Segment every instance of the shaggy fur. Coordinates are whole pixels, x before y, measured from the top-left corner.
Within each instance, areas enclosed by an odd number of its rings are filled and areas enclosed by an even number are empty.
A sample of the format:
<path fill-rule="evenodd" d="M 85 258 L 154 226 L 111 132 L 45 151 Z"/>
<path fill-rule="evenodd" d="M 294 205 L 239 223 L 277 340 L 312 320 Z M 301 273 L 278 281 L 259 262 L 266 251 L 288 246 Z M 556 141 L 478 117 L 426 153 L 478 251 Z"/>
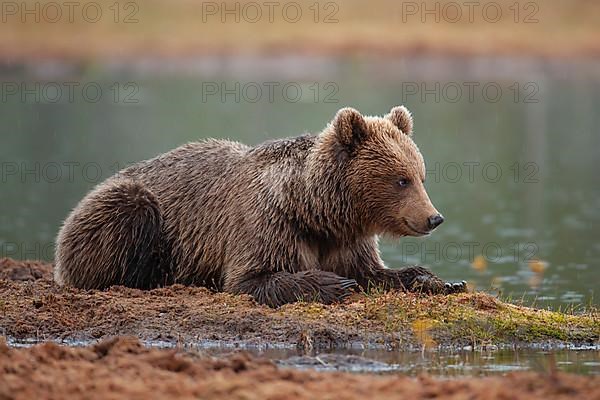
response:
<path fill-rule="evenodd" d="M 211 140 L 187 144 L 167 153 L 127 168 L 97 187 L 84 198 L 65 221 L 57 239 L 55 279 L 58 283 L 84 288 L 104 288 L 114 285 L 148 288 L 176 283 L 205 286 L 217 290 L 251 294 L 261 303 L 275 306 L 303 299 L 332 303 L 343 299 L 357 285 L 364 289 L 374 286 L 438 293 L 448 293 L 465 290 L 464 284 L 446 284 L 425 269 L 417 266 L 394 271 L 385 268 L 378 251 L 378 235 L 415 236 L 429 233 L 432 228 L 429 217 L 437 214 L 424 189 L 425 168 L 422 156 L 411 137 L 413 121 L 405 107 L 395 107 L 386 117 L 364 117 L 355 109 L 343 108 L 320 134 L 272 141 L 254 147 L 223 140 Z"/>

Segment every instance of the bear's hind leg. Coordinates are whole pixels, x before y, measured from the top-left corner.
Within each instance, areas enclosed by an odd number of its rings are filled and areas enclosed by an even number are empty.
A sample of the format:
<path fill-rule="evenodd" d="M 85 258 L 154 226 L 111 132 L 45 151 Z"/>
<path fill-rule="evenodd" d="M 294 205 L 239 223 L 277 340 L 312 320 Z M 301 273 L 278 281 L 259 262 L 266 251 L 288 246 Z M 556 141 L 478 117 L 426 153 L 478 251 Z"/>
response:
<path fill-rule="evenodd" d="M 143 184 L 129 179 L 117 178 L 101 185 L 86 197 L 82 201 L 66 220 L 57 238 L 55 279 L 58 283 L 83 288 L 104 288 L 114 285 L 118 285 L 146 289 L 165 283 L 165 274 L 160 267 L 160 260 L 162 217 L 157 199 Z"/>

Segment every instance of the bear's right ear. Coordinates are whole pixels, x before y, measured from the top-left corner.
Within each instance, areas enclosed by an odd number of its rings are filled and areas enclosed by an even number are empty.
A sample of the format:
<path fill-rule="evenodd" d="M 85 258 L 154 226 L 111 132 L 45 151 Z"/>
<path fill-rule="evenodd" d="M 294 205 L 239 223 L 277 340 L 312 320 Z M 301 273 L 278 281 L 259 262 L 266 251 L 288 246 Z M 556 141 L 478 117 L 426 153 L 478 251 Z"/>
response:
<path fill-rule="evenodd" d="M 363 116 L 355 109 L 348 107 L 339 110 L 334 118 L 332 125 L 339 142 L 349 150 L 353 150 L 358 145 L 365 140 L 367 133 L 367 126 Z"/>

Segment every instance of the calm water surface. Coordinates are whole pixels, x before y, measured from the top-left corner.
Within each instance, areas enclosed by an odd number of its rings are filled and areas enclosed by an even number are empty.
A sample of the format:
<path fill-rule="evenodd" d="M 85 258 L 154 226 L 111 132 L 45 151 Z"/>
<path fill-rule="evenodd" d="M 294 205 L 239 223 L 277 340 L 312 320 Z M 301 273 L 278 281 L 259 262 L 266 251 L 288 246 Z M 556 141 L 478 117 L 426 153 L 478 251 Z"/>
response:
<path fill-rule="evenodd" d="M 0 257 L 53 259 L 53 240 L 63 218 L 89 189 L 127 164 L 154 156 L 186 142 L 209 137 L 228 138 L 254 144 L 265 140 L 321 130 L 339 107 L 352 105 L 366 114 L 384 114 L 394 105 L 405 103 L 415 117 L 415 139 L 425 156 L 428 171 L 427 186 L 433 202 L 447 220 L 431 237 L 417 239 L 383 240 L 383 256 L 390 267 L 423 263 L 447 280 L 466 279 L 473 287 L 524 302 L 556 309 L 600 304 L 596 291 L 600 253 L 600 167 L 600 68 L 593 64 L 570 61 L 560 64 L 544 65 L 535 61 L 427 59 L 372 60 L 360 59 L 213 59 L 177 64 L 142 62 L 132 65 L 5 65 L 0 68 L 1 90 Z"/>

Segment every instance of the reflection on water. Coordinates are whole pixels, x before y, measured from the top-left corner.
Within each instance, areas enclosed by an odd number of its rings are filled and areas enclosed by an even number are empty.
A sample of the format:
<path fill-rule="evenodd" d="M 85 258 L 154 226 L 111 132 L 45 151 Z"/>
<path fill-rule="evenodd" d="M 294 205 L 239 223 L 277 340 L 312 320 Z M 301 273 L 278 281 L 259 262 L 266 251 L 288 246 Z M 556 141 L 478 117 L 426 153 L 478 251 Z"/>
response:
<path fill-rule="evenodd" d="M 415 263 L 429 265 L 446 280 L 467 280 L 475 289 L 490 291 L 529 304 L 556 308 L 599 302 L 593 295 L 600 252 L 600 189 L 596 175 L 600 164 L 600 77 L 598 65 L 588 63 L 548 64 L 510 60 L 405 59 L 349 60 L 319 58 L 249 59 L 214 58 L 183 65 L 142 63 L 131 66 L 5 66 L 2 71 L 1 139 L 0 244 L 1 256 L 51 259 L 53 237 L 66 214 L 91 187 L 127 164 L 150 157 L 186 142 L 207 137 L 225 137 L 253 144 L 266 139 L 320 131 L 340 106 L 352 105 L 366 114 L 383 114 L 396 104 L 405 103 L 415 116 L 415 139 L 426 157 L 428 173 L 427 187 L 434 203 L 447 220 L 431 237 L 383 242 L 383 257 L 391 267 Z"/>
<path fill-rule="evenodd" d="M 529 350 L 525 351 L 503 351 L 493 352 L 458 352 L 454 353 L 434 352 L 399 352 L 369 351 L 358 354 L 322 354 L 314 356 L 290 356 L 265 355 L 279 360 L 278 364 L 285 367 L 306 368 L 321 370 L 340 370 L 358 372 L 382 372 L 391 373 L 398 372 L 411 375 L 426 373 L 438 376 L 481 376 L 499 374 L 514 371 L 526 371 L 549 372 L 553 369 L 574 373 L 600 375 L 600 353 L 596 351 L 575 351 L 569 350 L 553 352 L 546 352 Z"/>

